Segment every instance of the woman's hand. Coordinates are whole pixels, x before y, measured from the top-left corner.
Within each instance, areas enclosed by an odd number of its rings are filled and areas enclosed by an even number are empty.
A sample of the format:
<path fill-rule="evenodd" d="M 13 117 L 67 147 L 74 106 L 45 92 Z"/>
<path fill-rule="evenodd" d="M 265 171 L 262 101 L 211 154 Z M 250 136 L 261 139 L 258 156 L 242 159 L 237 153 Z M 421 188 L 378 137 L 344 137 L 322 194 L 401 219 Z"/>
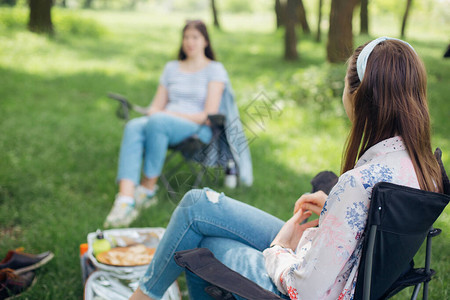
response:
<path fill-rule="evenodd" d="M 309 228 L 317 226 L 319 221 L 318 219 L 309 222 L 304 224 L 299 224 L 304 220 L 311 216 L 311 212 L 300 209 L 286 222 L 270 245 L 281 245 L 283 248 L 287 248 L 292 249 L 294 252 L 296 248 L 304 231 Z"/>
<path fill-rule="evenodd" d="M 311 211 L 317 215 L 320 215 L 328 195 L 326 194 L 322 191 L 317 191 L 317 192 L 310 194 L 305 194 L 303 195 L 296 201 L 294 209 L 294 214 L 298 212 L 301 208 L 303 211 L 307 211 L 307 210 Z"/>

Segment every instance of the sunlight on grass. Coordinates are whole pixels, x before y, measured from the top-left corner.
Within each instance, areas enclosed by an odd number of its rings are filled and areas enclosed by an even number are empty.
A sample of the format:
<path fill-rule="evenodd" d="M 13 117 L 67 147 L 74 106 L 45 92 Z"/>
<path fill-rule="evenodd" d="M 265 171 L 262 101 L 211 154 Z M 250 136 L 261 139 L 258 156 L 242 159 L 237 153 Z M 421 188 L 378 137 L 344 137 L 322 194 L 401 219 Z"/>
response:
<path fill-rule="evenodd" d="M 0 109 L 2 113 L 0 143 L 0 255 L 9 249 L 24 245 L 30 253 L 52 249 L 56 254 L 54 261 L 40 271 L 39 287 L 23 295 L 28 299 L 80 299 L 82 294 L 77 248 L 89 232 L 101 227 L 116 193 L 115 178 L 118 152 L 124 123 L 115 117 L 116 104 L 105 96 L 109 91 L 124 94 L 137 104 L 148 105 L 158 84 L 159 77 L 166 62 L 176 58 L 181 36 L 180 31 L 186 19 L 202 18 L 211 24 L 210 12 L 188 13 L 168 13 L 161 10 L 141 12 L 54 10 L 56 34 L 53 38 L 26 32 L 26 9 L 0 8 Z M 331 65 L 326 62 L 326 38 L 319 44 L 299 32 L 299 62 L 283 61 L 283 31 L 276 29 L 273 13 L 221 14 L 222 31 L 210 27 L 210 34 L 217 55 L 228 71 L 250 144 L 254 167 L 255 182 L 253 188 L 225 189 L 220 185 L 214 188 L 285 219 L 291 216 L 294 201 L 303 193 L 310 190 L 310 180 L 318 172 L 326 169 L 339 173 L 341 156 L 349 125 L 341 100 L 346 65 Z M 433 30 L 432 21 L 414 16 L 407 31 L 408 38 L 424 60 L 428 72 L 429 98 L 433 127 L 433 146 L 443 148 L 445 165 L 450 168 L 449 114 L 450 110 L 450 61 L 441 58 L 448 41 L 448 28 Z M 448 254 L 450 225 L 450 206 L 435 223 L 445 231 L 436 241 L 433 254 L 438 274 L 431 284 L 431 299 L 445 299 L 449 297 L 450 261 Z M 165 226 L 176 204 L 161 188 L 159 195 L 160 202 L 155 208 L 145 211 L 133 226 Z M 392 15 L 382 15 L 372 19 L 371 36 L 355 36 L 355 44 L 360 44 L 377 35 L 399 36 L 399 20 Z M 248 111 L 259 101 L 269 101 L 275 110 L 259 121 Z M 405 292 L 394 299 L 408 299 Z"/>

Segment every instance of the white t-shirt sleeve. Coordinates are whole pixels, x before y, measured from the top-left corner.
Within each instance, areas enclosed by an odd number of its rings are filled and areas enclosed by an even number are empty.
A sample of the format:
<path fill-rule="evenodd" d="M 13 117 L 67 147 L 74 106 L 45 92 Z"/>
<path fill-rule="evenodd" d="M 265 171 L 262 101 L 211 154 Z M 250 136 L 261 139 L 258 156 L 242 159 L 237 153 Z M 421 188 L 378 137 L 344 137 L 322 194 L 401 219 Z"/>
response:
<path fill-rule="evenodd" d="M 169 62 L 168 62 L 165 66 L 159 80 L 159 84 L 163 86 L 167 89 L 170 75 L 174 68 L 174 64 L 175 65 L 173 61 Z"/>
<path fill-rule="evenodd" d="M 227 72 L 222 63 L 218 62 L 212 62 L 212 65 L 209 71 L 209 82 L 221 82 L 226 83 L 229 81 Z"/>

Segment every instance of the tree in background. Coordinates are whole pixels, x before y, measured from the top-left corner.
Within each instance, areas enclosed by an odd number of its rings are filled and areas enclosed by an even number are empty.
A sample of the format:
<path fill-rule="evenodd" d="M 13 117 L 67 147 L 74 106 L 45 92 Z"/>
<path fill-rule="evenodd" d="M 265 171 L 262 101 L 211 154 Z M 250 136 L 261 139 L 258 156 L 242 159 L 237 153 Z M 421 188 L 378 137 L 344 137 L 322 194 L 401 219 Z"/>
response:
<path fill-rule="evenodd" d="M 287 60 L 298 60 L 297 45 L 297 41 L 295 25 L 296 25 L 296 9 L 298 4 L 295 2 L 298 0 L 287 0 L 287 5 L 285 6 L 286 10 L 286 18 L 284 22 L 285 30 L 285 53 L 284 58 Z"/>
<path fill-rule="evenodd" d="M 3 5 L 15 6 L 17 1 L 18 0 L 0 0 L 0 5 L 1 5 L 5 4 Z"/>
<path fill-rule="evenodd" d="M 316 41 L 319 42 L 321 41 L 321 28 L 322 12 L 322 8 L 323 0 L 319 0 L 318 3 L 318 19 L 317 26 Z"/>
<path fill-rule="evenodd" d="M 139 0 L 130 0 L 128 4 L 124 7 L 127 9 L 132 10 L 136 9 L 137 3 L 138 5 Z"/>
<path fill-rule="evenodd" d="M 329 30 L 328 34 L 327 55 L 328 61 L 333 63 L 346 61 L 352 53 L 353 49 L 352 17 L 354 9 L 359 0 L 332 0 L 331 5 Z"/>
<path fill-rule="evenodd" d="M 286 2 L 285 0 L 281 1 L 282 0 L 276 0 L 275 3 L 276 22 L 277 29 L 283 26 L 283 23 L 285 19 L 286 18 L 284 14 L 286 13 Z"/>
<path fill-rule="evenodd" d="M 412 2 L 412 0 L 407 0 L 405 12 L 403 16 L 401 31 L 401 38 L 403 39 L 405 36 L 405 32 L 406 24 L 410 9 Z"/>
<path fill-rule="evenodd" d="M 309 25 L 307 21 L 306 15 L 306 11 L 302 0 L 298 0 L 296 4 L 297 4 L 298 7 L 297 8 L 298 19 L 302 27 L 303 31 L 305 34 L 309 35 L 311 32 Z"/>
<path fill-rule="evenodd" d="M 368 34 L 369 30 L 368 29 L 368 4 L 369 0 L 361 0 L 360 13 L 360 34 Z"/>
<path fill-rule="evenodd" d="M 53 34 L 54 31 L 51 16 L 51 11 L 53 0 L 28 0 L 30 12 L 28 27 L 30 31 L 40 33 L 46 33 Z"/>
<path fill-rule="evenodd" d="M 296 24 L 299 23 L 302 27 L 303 33 L 310 35 L 311 31 L 307 20 L 305 7 L 302 0 L 297 0 L 291 5 L 295 12 L 294 20 Z M 284 26 L 288 17 L 286 8 L 288 0 L 276 0 L 275 3 L 276 22 L 277 28 Z"/>
<path fill-rule="evenodd" d="M 220 25 L 218 19 L 217 6 L 216 8 L 215 0 L 211 0 L 211 6 L 213 15 L 214 25 L 215 27 L 220 29 Z"/>
<path fill-rule="evenodd" d="M 93 0 L 85 0 L 83 6 L 83 8 L 88 9 L 92 8 L 92 6 Z"/>
<path fill-rule="evenodd" d="M 306 12 L 302 0 L 275 0 L 275 9 L 277 24 L 277 28 L 285 27 L 284 44 L 285 51 L 284 54 L 284 58 L 287 60 L 298 60 L 297 44 L 296 26 L 299 22 L 302 26 L 303 32 L 310 35 L 310 31 L 308 23 L 306 19 Z"/>

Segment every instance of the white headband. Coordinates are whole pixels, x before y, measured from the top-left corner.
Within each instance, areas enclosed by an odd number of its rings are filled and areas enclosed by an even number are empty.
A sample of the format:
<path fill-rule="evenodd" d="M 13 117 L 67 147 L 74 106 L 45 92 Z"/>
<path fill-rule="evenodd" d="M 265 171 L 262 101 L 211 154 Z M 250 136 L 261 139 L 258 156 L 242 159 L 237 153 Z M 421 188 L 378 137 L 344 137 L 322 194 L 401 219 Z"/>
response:
<path fill-rule="evenodd" d="M 375 47 L 377 45 L 381 42 L 388 40 L 396 40 L 402 42 L 406 44 L 415 52 L 414 48 L 408 43 L 402 40 L 394 38 L 386 37 L 381 37 L 372 41 L 365 46 L 360 53 L 357 59 L 357 72 L 360 80 L 361 82 L 364 76 L 368 58 Z"/>

